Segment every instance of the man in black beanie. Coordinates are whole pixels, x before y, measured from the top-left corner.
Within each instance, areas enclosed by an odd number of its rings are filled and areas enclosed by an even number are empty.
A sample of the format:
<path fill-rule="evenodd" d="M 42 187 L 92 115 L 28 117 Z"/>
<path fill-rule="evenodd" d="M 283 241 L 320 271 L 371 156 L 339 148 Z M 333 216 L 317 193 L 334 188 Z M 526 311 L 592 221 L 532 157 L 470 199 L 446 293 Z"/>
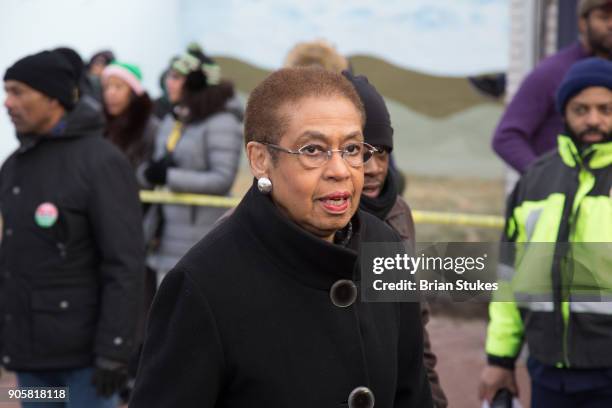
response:
<path fill-rule="evenodd" d="M 360 97 L 366 113 L 366 122 L 364 128 L 364 140 L 378 150 L 365 165 L 364 170 L 365 174 L 364 185 L 360 201 L 360 209 L 369 212 L 387 223 L 392 228 L 413 248 L 415 244 L 415 231 L 413 219 L 409 206 L 399 194 L 395 181 L 396 174 L 389 165 L 390 161 L 390 154 L 393 149 L 393 131 L 389 113 L 383 98 L 365 76 L 354 76 L 348 71 L 343 71 L 343 75 L 352 83 Z M 424 360 L 431 389 L 435 407 L 442 408 L 447 406 L 447 401 L 435 369 L 437 359 L 431 348 L 431 344 L 425 325 L 429 319 L 429 310 L 427 304 L 422 304 L 422 315 L 424 339 Z"/>
<path fill-rule="evenodd" d="M 47 50 L 36 54 L 28 56 L 18 61 L 6 71 L 4 78 L 7 94 L 18 95 L 20 103 L 15 103 L 10 106 L 7 105 L 9 115 L 17 131 L 21 133 L 44 133 L 50 129 L 50 125 L 56 123 L 66 110 L 72 110 L 76 101 L 76 80 L 72 67 L 61 55 Z"/>
<path fill-rule="evenodd" d="M 80 99 L 84 97 L 89 97 L 94 99 L 99 105 L 99 109 L 102 110 L 102 106 L 100 103 L 99 96 L 96 91 L 87 74 L 86 67 L 80 55 L 73 49 L 69 47 L 58 47 L 52 51 L 61 55 L 69 62 L 73 69 L 74 74 L 77 79 L 78 97 Z"/>
<path fill-rule="evenodd" d="M 117 407 L 116 393 L 126 378 L 128 360 L 134 347 L 138 313 L 143 289 L 144 251 L 137 183 L 127 159 L 103 137 L 104 117 L 87 99 L 76 101 L 77 77 L 69 62 L 57 52 L 44 51 L 18 60 L 4 75 L 5 104 L 21 145 L 4 163 L 0 172 L 0 207 L 3 225 L 0 249 L 0 356 L 0 365 L 16 372 L 19 387 L 69 387 L 70 406 L 96 408 Z"/>

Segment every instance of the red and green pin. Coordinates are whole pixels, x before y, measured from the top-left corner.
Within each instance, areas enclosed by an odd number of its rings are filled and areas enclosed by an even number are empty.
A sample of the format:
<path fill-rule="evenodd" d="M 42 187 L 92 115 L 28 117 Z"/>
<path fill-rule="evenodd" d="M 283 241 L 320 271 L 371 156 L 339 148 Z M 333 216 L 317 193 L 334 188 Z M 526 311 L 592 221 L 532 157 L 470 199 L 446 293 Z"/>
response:
<path fill-rule="evenodd" d="M 35 221 L 38 226 L 42 228 L 49 228 L 53 226 L 57 221 L 59 213 L 57 208 L 54 204 L 49 202 L 46 202 L 39 205 L 36 210 L 35 215 Z"/>

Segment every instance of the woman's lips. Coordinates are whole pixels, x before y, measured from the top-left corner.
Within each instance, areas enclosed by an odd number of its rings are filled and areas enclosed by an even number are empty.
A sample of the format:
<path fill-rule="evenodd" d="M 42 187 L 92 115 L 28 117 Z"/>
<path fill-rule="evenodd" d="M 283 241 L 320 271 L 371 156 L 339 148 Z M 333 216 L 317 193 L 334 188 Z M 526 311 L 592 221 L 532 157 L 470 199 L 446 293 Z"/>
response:
<path fill-rule="evenodd" d="M 346 192 L 339 192 L 337 193 L 333 193 L 319 199 L 323 207 L 326 212 L 337 215 L 345 213 L 349 208 L 351 197 L 350 193 Z"/>

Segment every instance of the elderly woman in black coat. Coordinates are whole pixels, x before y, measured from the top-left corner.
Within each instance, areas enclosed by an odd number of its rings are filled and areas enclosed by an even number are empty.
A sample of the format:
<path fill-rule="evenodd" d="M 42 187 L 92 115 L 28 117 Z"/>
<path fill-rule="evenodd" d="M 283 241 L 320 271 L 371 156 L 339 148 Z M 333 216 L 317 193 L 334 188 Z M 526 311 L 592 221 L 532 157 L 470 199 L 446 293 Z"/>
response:
<path fill-rule="evenodd" d="M 363 142 L 364 109 L 353 87 L 342 75 L 311 68 L 288 68 L 273 73 L 250 94 L 245 121 L 246 149 L 255 182 L 233 214 L 190 250 L 163 282 L 152 308 L 143 355 L 130 408 L 172 407 L 359 408 L 432 407 L 431 395 L 423 366 L 422 328 L 418 303 L 366 303 L 359 297 L 360 275 L 358 255 L 363 242 L 399 241 L 399 237 L 379 219 L 358 210 L 364 177 L 363 165 L 371 156 L 373 148 Z"/>

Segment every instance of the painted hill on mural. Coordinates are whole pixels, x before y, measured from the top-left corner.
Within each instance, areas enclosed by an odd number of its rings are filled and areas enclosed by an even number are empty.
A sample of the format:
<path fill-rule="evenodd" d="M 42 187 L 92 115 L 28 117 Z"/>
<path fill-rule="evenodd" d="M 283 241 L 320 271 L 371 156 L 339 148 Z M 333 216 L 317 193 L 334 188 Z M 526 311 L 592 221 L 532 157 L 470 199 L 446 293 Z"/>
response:
<path fill-rule="evenodd" d="M 490 148 L 491 135 L 503 109 L 503 105 L 478 93 L 465 77 L 438 77 L 404 69 L 376 58 L 360 56 L 350 58 L 355 73 L 365 74 L 384 96 L 392 118 L 395 136 L 394 154 L 398 167 L 408 174 L 428 176 L 469 178 L 499 180 L 503 178 L 503 164 Z M 234 58 L 224 57 L 215 57 L 222 68 L 223 75 L 234 81 L 245 103 L 247 95 L 270 71 L 249 64 Z"/>
<path fill-rule="evenodd" d="M 360 55 L 350 56 L 350 61 L 355 73 L 366 75 L 383 95 L 403 105 L 410 110 L 432 118 L 442 118 L 456 114 L 482 104 L 499 105 L 499 103 L 478 93 L 469 83 L 466 77 L 447 77 L 430 75 L 403 68 L 375 57 Z M 221 66 L 224 76 L 233 80 L 239 90 L 248 94 L 270 71 L 253 65 L 236 58 L 224 56 L 216 56 L 215 58 Z"/>

